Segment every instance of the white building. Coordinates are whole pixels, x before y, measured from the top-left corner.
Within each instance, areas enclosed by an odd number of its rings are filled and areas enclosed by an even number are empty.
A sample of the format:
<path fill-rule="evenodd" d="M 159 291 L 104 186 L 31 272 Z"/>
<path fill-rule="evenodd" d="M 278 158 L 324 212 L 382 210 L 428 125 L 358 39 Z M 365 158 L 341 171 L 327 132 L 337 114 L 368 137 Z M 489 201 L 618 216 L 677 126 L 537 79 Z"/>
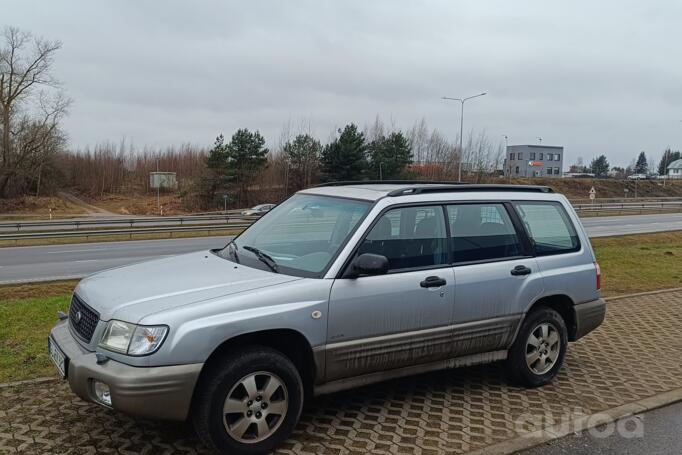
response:
<path fill-rule="evenodd" d="M 668 165 L 667 170 L 667 178 L 674 179 L 682 179 L 682 159 L 674 161 Z"/>

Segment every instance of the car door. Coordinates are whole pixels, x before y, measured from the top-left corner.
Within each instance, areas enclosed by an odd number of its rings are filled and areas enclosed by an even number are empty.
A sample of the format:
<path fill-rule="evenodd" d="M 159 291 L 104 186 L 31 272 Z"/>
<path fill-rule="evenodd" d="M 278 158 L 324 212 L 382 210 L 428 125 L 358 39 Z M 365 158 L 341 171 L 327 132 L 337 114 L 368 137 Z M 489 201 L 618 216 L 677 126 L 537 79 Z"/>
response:
<path fill-rule="evenodd" d="M 452 242 L 454 271 L 456 284 L 453 320 L 453 349 L 456 356 L 507 349 L 512 342 L 523 315 L 523 309 L 542 293 L 543 280 L 535 259 L 531 253 L 528 239 L 521 234 L 520 224 L 510 205 L 497 202 L 451 204 L 446 207 Z"/>
<path fill-rule="evenodd" d="M 389 209 L 380 215 L 358 246 L 351 260 L 364 253 L 384 255 L 389 261 L 389 271 L 386 275 L 336 279 L 330 293 L 328 329 L 328 343 L 326 347 L 326 380 L 332 380 L 438 360 L 449 356 L 451 348 L 450 328 L 454 299 L 454 273 L 450 263 L 446 224 L 442 205 L 408 206 Z"/>

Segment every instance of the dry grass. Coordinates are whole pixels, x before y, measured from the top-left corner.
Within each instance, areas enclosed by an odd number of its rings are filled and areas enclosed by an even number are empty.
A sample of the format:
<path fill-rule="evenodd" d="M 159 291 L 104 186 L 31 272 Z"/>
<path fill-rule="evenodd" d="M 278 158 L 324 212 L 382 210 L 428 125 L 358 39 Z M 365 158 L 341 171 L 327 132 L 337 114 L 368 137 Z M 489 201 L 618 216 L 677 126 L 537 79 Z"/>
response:
<path fill-rule="evenodd" d="M 0 285 L 0 302 L 4 302 L 21 299 L 46 298 L 60 296 L 70 295 L 78 282 L 78 280 L 66 280 L 59 281 L 36 283 L 17 284 L 5 285 Z"/>
<path fill-rule="evenodd" d="M 87 212 L 81 207 L 60 197 L 44 197 L 24 196 L 22 197 L 7 199 L 0 199 L 0 221 L 8 221 L 18 219 L 24 219 L 28 218 L 33 219 L 49 219 L 49 210 L 51 207 L 53 217 L 61 217 L 74 216 Z"/>

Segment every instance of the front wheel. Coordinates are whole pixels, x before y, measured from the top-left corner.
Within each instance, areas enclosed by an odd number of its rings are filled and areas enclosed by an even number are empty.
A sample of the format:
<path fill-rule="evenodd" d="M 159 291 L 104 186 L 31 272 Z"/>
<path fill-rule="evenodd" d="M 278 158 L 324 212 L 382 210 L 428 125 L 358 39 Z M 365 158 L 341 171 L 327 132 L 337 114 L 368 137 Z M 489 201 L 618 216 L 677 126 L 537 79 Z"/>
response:
<path fill-rule="evenodd" d="M 209 369 L 198 387 L 193 415 L 194 426 L 201 439 L 216 452 L 226 454 L 259 454 L 271 451 L 290 434 L 299 419 L 303 402 L 303 387 L 300 375 L 293 363 L 281 353 L 269 348 L 253 347 L 218 359 Z"/>
<path fill-rule="evenodd" d="M 566 324 L 560 314 L 554 310 L 546 307 L 542 307 L 529 313 L 524 320 L 515 342 L 509 352 L 505 368 L 508 375 L 513 382 L 530 387 L 536 387 L 548 384 L 554 379 L 562 365 L 568 344 Z"/>

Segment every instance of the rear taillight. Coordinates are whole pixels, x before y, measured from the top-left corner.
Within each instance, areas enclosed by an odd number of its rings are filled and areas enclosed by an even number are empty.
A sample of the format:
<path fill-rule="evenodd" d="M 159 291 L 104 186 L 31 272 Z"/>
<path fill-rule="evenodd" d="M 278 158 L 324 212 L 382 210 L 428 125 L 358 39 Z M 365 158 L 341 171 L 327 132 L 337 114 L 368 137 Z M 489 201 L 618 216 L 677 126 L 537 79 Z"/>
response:
<path fill-rule="evenodd" d="M 599 290 L 601 289 L 601 272 L 599 264 L 596 262 L 594 262 L 595 267 L 596 271 L 596 289 Z"/>

